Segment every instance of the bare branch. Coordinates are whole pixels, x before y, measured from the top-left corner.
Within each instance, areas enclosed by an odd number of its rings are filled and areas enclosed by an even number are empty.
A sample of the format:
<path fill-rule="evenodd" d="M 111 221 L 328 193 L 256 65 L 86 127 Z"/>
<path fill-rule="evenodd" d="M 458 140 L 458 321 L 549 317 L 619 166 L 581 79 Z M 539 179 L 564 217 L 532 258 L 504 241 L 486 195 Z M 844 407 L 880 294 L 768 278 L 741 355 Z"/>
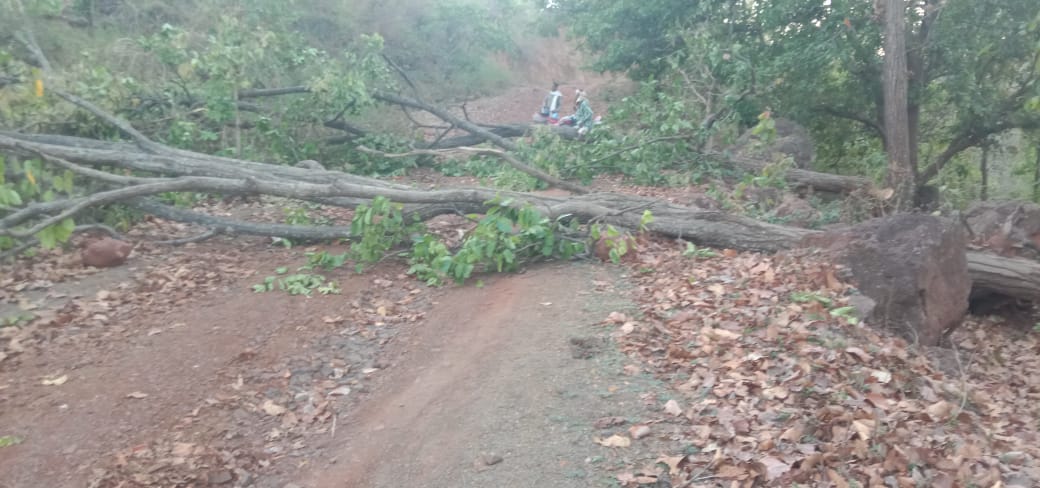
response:
<path fill-rule="evenodd" d="M 156 244 L 177 246 L 205 241 L 221 233 L 219 229 L 211 229 L 199 235 L 184 238 L 156 241 L 151 241 Z"/>
<path fill-rule="evenodd" d="M 15 36 L 26 48 L 42 70 L 46 72 L 52 71 L 52 66 L 40 47 L 32 30 L 28 28 L 15 34 Z"/>
<path fill-rule="evenodd" d="M 879 123 L 864 116 L 847 111 L 833 108 L 831 107 L 821 107 L 816 109 L 818 112 L 835 117 L 854 121 L 859 123 L 884 138 L 884 131 Z"/>
<path fill-rule="evenodd" d="M 87 101 L 73 95 L 57 90 L 53 90 L 57 95 L 69 102 L 80 107 L 112 125 L 130 137 L 145 151 L 155 153 L 159 153 L 164 152 L 164 146 L 152 141 L 146 136 L 135 129 L 128 123 L 106 112 L 95 105 Z"/>
<path fill-rule="evenodd" d="M 413 95 L 416 99 L 421 100 L 422 98 L 418 89 L 404 70 L 387 55 L 384 53 L 382 57 L 398 74 L 409 86 L 411 88 Z"/>
<path fill-rule="evenodd" d="M 163 204 L 146 199 L 137 199 L 127 202 L 133 207 L 152 215 L 168 220 L 199 225 L 210 228 L 213 235 L 222 234 L 233 234 L 275 237 L 298 240 L 326 240 L 350 237 L 350 226 L 307 226 L 280 224 L 268 224 L 248 222 L 208 215 Z"/>

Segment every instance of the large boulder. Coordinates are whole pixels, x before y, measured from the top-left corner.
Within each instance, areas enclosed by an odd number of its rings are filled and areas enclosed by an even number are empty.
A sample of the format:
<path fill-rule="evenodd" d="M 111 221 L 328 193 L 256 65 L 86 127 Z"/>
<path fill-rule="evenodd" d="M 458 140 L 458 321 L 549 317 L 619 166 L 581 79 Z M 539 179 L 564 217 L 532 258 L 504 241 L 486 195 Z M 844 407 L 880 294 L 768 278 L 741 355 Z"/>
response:
<path fill-rule="evenodd" d="M 791 120 L 782 118 L 774 118 L 775 138 L 767 140 L 748 131 L 738 138 L 731 151 L 738 156 L 775 162 L 786 157 L 791 157 L 798 168 L 810 169 L 815 156 L 815 150 L 813 141 L 809 132 L 806 128 Z"/>
<path fill-rule="evenodd" d="M 868 221 L 855 226 L 809 237 L 805 244 L 824 249 L 831 259 L 845 268 L 847 276 L 857 287 L 860 292 L 877 303 L 867 318 L 867 323 L 886 328 L 910 341 L 925 346 L 939 346 L 945 335 L 960 323 L 967 311 L 971 287 L 966 258 L 967 234 L 961 225 L 950 220 L 923 214 L 902 214 Z"/>

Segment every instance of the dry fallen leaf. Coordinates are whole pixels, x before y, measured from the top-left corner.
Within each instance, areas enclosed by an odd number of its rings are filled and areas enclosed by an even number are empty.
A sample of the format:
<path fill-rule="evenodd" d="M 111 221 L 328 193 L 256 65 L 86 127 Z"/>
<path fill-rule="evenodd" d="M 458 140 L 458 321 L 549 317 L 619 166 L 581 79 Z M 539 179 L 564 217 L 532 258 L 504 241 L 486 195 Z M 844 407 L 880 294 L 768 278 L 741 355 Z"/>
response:
<path fill-rule="evenodd" d="M 47 377 L 42 380 L 42 384 L 46 386 L 58 386 L 62 385 L 68 381 L 68 375 L 62 375 L 57 377 Z"/>
<path fill-rule="evenodd" d="M 614 426 L 621 425 L 625 424 L 627 421 L 624 417 L 604 417 L 596 420 L 592 425 L 597 429 L 603 429 Z"/>
<path fill-rule="evenodd" d="M 838 488 L 849 488 L 850 486 L 848 482 L 836 471 L 833 469 L 827 468 L 828 477 L 833 484 Z"/>
<path fill-rule="evenodd" d="M 875 421 L 868 419 L 862 419 L 860 420 L 854 420 L 852 424 L 860 438 L 866 441 L 870 441 L 875 425 Z"/>
<path fill-rule="evenodd" d="M 765 473 L 767 481 L 771 481 L 775 480 L 792 469 L 790 465 L 775 457 L 768 456 L 758 460 L 766 469 Z"/>
<path fill-rule="evenodd" d="M 631 440 L 627 437 L 615 434 L 605 439 L 597 438 L 599 437 L 594 438 L 594 442 L 603 446 L 608 447 L 629 447 L 631 444 Z"/>
<path fill-rule="evenodd" d="M 172 452 L 171 452 L 174 456 L 184 458 L 189 456 L 193 453 L 195 448 L 195 444 L 179 442 L 174 442 Z"/>
<path fill-rule="evenodd" d="M 733 340 L 738 339 L 742 336 L 739 334 L 728 330 L 722 329 L 710 329 L 706 331 L 706 334 L 714 339 L 727 340 Z"/>
<path fill-rule="evenodd" d="M 926 411 L 933 421 L 942 421 L 947 419 L 954 409 L 954 405 L 944 400 L 942 400 L 927 407 Z"/>
<path fill-rule="evenodd" d="M 328 392 L 328 395 L 333 396 L 345 396 L 351 394 L 351 388 L 347 386 L 342 386 Z"/>
<path fill-rule="evenodd" d="M 747 468 L 742 467 L 730 464 L 726 464 L 721 466 L 717 469 L 715 473 L 719 478 L 737 480 L 742 480 L 746 479 L 750 476 Z"/>
<path fill-rule="evenodd" d="M 663 463 L 669 466 L 669 474 L 673 476 L 680 473 L 679 465 L 687 457 L 683 455 L 677 456 L 664 456 L 662 455 L 654 462 L 659 463 Z"/>
<path fill-rule="evenodd" d="M 262 403 L 260 408 L 266 413 L 271 416 L 278 416 L 283 414 L 288 410 L 284 407 L 280 406 L 276 404 L 272 401 L 268 399 Z"/>
<path fill-rule="evenodd" d="M 645 437 L 650 434 L 651 430 L 649 426 L 641 424 L 637 424 L 630 427 L 629 432 L 632 438 L 637 440 Z"/>
<path fill-rule="evenodd" d="M 892 374 L 886 371 L 880 370 L 875 370 L 871 372 L 871 377 L 877 380 L 880 384 L 885 384 L 889 383 L 892 379 Z"/>
<path fill-rule="evenodd" d="M 789 392 L 785 387 L 781 386 L 774 387 L 763 390 L 763 396 L 767 399 L 778 399 L 782 400 L 788 398 Z"/>
<path fill-rule="evenodd" d="M 136 391 L 131 393 L 127 394 L 127 398 L 138 399 L 142 399 L 148 397 L 148 394 L 142 392 Z"/>
<path fill-rule="evenodd" d="M 845 351 L 856 358 L 860 361 L 864 363 L 869 363 L 873 360 L 872 356 L 867 353 L 862 349 L 858 347 L 848 347 Z"/>
<path fill-rule="evenodd" d="M 805 423 L 799 422 L 793 426 L 788 429 L 780 435 L 780 440 L 793 443 L 797 443 L 803 435 L 805 428 Z"/>
<path fill-rule="evenodd" d="M 679 416 L 684 412 L 676 400 L 672 399 L 667 402 L 664 407 L 665 411 L 670 414 L 674 416 Z"/>

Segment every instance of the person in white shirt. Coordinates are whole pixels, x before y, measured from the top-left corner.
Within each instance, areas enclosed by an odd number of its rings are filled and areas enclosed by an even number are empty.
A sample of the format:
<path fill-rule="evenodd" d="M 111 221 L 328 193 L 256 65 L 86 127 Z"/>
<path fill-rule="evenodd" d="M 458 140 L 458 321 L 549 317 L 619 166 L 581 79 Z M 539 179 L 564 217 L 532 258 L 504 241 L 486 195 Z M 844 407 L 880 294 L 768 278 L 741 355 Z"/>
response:
<path fill-rule="evenodd" d="M 543 106 L 541 110 L 541 115 L 548 118 L 552 121 L 555 121 L 559 119 L 559 110 L 562 104 L 562 94 L 559 90 L 559 83 L 554 82 L 550 92 L 543 101 Z"/>

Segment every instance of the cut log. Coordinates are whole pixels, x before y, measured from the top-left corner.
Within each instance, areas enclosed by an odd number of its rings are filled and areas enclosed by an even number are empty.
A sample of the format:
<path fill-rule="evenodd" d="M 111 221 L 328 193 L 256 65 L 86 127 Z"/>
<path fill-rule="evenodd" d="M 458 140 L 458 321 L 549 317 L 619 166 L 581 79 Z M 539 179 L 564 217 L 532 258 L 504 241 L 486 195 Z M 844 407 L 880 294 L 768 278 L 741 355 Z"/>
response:
<path fill-rule="evenodd" d="M 1031 259 L 1002 257 L 994 254 L 968 250 L 967 255 L 969 274 L 973 283 L 973 294 L 992 294 L 1003 295 L 1033 302 L 1040 302 L 1040 263 Z"/>

